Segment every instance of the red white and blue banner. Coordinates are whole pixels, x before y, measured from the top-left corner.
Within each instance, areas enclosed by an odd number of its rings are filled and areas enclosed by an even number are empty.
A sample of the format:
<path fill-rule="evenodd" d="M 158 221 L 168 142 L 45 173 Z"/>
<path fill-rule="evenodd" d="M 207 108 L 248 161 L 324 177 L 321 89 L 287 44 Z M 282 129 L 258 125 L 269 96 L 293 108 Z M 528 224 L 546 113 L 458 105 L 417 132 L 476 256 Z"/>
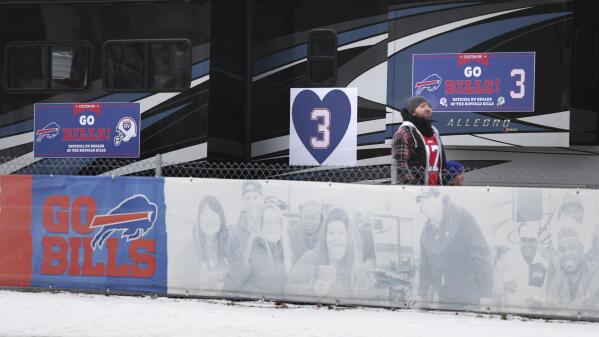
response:
<path fill-rule="evenodd" d="M 412 95 L 420 95 L 427 98 L 435 112 L 534 112 L 535 94 L 535 52 L 502 52 L 500 53 L 463 53 L 441 54 L 413 54 Z"/>
<path fill-rule="evenodd" d="M 128 291 L 164 292 L 166 288 L 166 243 L 164 191 L 162 179 L 151 180 L 135 177 L 62 177 L 34 176 L 31 185 L 32 204 L 31 213 L 32 261 L 32 273 L 31 286 L 42 287 Z"/>
<path fill-rule="evenodd" d="M 138 158 L 140 153 L 140 108 L 138 103 L 37 103 L 34 110 L 34 157 L 80 157 L 103 158 Z"/>

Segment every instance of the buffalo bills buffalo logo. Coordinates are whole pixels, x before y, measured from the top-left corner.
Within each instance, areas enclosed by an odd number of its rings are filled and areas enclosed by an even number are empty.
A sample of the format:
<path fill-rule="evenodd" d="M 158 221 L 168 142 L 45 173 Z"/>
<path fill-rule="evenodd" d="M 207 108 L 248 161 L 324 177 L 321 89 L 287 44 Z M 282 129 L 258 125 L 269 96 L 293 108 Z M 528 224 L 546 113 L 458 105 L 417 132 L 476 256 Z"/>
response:
<path fill-rule="evenodd" d="M 423 80 L 416 83 L 415 86 L 416 90 L 415 95 L 419 95 L 425 90 L 429 92 L 432 92 L 436 90 L 440 87 L 442 82 L 442 78 L 437 74 L 431 74 Z"/>
<path fill-rule="evenodd" d="M 44 139 L 52 139 L 56 137 L 60 131 L 60 125 L 59 125 L 55 122 L 51 122 L 42 128 L 37 130 L 36 133 L 37 138 L 36 139 L 37 142 L 41 142 Z"/>
<path fill-rule="evenodd" d="M 104 215 L 95 215 L 91 222 L 90 228 L 96 229 L 100 229 L 95 235 L 91 242 L 92 249 L 102 248 L 106 240 L 115 232 L 121 232 L 120 237 L 129 241 L 136 240 L 146 235 L 152 229 L 158 214 L 158 208 L 156 204 L 151 202 L 146 196 L 139 194 L 128 198 Z"/>

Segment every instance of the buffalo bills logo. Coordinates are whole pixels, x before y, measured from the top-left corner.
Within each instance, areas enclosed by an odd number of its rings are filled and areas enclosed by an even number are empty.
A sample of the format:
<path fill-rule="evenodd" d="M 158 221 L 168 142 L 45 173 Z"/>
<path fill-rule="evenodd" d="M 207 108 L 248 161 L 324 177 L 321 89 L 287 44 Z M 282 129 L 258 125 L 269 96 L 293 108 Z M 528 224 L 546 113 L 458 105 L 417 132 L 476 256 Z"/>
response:
<path fill-rule="evenodd" d="M 147 234 L 152 229 L 158 214 L 158 209 L 157 205 L 149 201 L 147 197 L 143 195 L 135 195 L 128 198 L 104 215 L 95 215 L 91 222 L 90 228 L 95 229 L 100 229 L 95 235 L 91 242 L 91 249 L 102 248 L 106 240 L 115 232 L 121 232 L 121 238 L 131 241 L 139 239 Z"/>
<path fill-rule="evenodd" d="M 41 142 L 44 139 L 52 139 L 56 137 L 60 131 L 60 125 L 54 122 L 51 122 L 42 128 L 37 130 L 36 133 L 37 138 L 36 139 L 37 142 Z"/>
<path fill-rule="evenodd" d="M 419 95 L 425 90 L 429 92 L 432 92 L 436 90 L 440 87 L 442 82 L 442 78 L 439 75 L 435 74 L 431 74 L 423 80 L 416 83 L 415 86 L 416 90 L 415 95 Z"/>

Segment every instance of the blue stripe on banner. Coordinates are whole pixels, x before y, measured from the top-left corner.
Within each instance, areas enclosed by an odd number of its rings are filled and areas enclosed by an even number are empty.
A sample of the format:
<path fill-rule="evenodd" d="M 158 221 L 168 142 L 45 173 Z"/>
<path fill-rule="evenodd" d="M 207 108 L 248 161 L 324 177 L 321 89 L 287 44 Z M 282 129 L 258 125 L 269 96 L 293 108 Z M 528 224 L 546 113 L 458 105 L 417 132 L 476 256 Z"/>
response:
<path fill-rule="evenodd" d="M 435 11 L 446 9 L 469 6 L 476 4 L 480 4 L 480 2 L 473 3 L 459 3 L 449 4 L 433 5 L 402 9 L 389 12 L 389 19 L 395 19 L 412 15 L 420 14 Z"/>

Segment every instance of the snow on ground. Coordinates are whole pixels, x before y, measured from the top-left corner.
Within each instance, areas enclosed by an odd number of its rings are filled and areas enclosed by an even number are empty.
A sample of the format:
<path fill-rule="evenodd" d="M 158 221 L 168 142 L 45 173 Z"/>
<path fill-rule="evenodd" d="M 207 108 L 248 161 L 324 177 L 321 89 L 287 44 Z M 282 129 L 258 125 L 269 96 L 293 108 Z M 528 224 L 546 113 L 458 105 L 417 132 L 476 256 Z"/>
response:
<path fill-rule="evenodd" d="M 428 337 L 458 336 L 511 337 L 527 336 L 552 337 L 574 336 L 579 337 L 598 336 L 599 323 L 533 320 L 517 318 L 501 320 L 499 316 L 401 310 L 395 311 L 369 308 L 331 309 L 325 307 L 289 305 L 286 309 L 269 302 L 237 302 L 206 300 L 116 296 L 58 293 L 35 293 L 0 291 L 0 336 L 100 336 L 104 337 L 121 336 L 191 336 L 310 337 L 314 336 L 341 337 L 359 336 Z"/>

